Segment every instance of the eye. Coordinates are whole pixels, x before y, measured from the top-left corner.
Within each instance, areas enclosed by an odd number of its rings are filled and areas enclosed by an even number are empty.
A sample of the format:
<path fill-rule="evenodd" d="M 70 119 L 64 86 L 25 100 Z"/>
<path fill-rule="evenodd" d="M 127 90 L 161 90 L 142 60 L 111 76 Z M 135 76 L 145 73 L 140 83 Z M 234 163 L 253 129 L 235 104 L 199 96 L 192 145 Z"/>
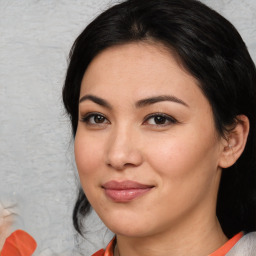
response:
<path fill-rule="evenodd" d="M 162 113 L 157 113 L 149 115 L 148 115 L 143 123 L 144 124 L 159 126 L 165 126 L 177 123 L 177 120 L 170 116 Z"/>
<path fill-rule="evenodd" d="M 103 115 L 99 113 L 89 113 L 87 114 L 81 118 L 81 121 L 87 124 L 88 125 L 103 125 L 108 124 L 110 123 L 107 118 Z"/>

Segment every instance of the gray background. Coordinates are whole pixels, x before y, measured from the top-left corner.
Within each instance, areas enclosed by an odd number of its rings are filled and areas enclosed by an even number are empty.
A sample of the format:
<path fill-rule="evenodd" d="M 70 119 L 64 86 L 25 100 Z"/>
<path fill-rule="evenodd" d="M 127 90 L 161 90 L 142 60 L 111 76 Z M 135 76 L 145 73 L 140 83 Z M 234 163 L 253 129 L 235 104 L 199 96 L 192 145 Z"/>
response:
<path fill-rule="evenodd" d="M 0 0 L 0 150 L 0 207 L 8 207 L 9 211 L 15 214 L 15 222 L 12 229 L 19 228 L 24 229 L 34 236 L 38 243 L 38 249 L 34 255 L 46 256 L 51 255 L 74 255 L 80 251 L 87 256 L 108 242 L 112 234 L 105 229 L 94 213 L 88 221 L 86 240 L 79 238 L 73 228 L 71 220 L 72 208 L 75 201 L 78 181 L 74 161 L 72 140 L 69 123 L 62 105 L 61 96 L 61 90 L 65 75 L 69 50 L 75 38 L 93 18 L 108 6 L 112 5 L 116 1 L 102 0 L 78 0 L 74 1 L 62 0 L 57 1 L 45 0 Z M 255 62 L 256 60 L 256 0 L 205 0 L 203 1 L 221 13 L 237 27 L 245 41 Z"/>

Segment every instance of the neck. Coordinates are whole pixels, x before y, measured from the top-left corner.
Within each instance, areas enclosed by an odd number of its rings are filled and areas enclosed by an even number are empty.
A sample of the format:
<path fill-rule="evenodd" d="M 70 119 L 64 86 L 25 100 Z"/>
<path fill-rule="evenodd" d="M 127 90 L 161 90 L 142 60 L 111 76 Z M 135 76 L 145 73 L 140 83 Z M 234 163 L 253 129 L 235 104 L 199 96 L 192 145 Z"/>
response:
<path fill-rule="evenodd" d="M 136 256 L 164 256 L 168 255 L 177 256 L 183 256 L 187 255 L 194 256 L 204 256 L 209 254 L 215 251 L 227 241 L 227 239 L 222 230 L 216 217 L 213 221 L 211 225 L 201 225 L 202 220 L 201 218 L 197 224 L 193 227 L 192 226 L 188 227 L 184 222 L 185 229 L 182 230 L 180 226 L 176 229 L 174 227 L 171 231 L 159 233 L 159 234 L 151 236 L 135 237 L 126 237 L 121 235 L 117 235 L 117 245 L 115 249 L 114 256 L 127 256 L 131 255 Z M 208 229 L 202 228 L 206 226 Z"/>

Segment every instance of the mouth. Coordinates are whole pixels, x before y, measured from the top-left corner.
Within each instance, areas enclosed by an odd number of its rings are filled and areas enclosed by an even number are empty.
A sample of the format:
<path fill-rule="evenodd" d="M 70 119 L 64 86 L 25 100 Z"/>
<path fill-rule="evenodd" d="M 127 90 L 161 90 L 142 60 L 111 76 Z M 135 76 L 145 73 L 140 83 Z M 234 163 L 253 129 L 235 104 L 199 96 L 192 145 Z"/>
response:
<path fill-rule="evenodd" d="M 152 185 L 148 185 L 139 183 L 134 181 L 127 180 L 122 182 L 114 181 L 110 181 L 102 185 L 102 187 L 104 190 L 107 197 L 116 202 L 128 202 L 137 198 L 145 194 L 155 187 Z"/>

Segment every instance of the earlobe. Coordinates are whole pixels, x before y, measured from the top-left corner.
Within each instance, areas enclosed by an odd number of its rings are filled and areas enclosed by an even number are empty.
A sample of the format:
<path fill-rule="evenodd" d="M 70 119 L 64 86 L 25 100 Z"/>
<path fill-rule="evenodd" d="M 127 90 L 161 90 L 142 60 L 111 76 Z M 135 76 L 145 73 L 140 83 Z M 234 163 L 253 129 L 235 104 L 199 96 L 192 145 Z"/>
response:
<path fill-rule="evenodd" d="M 223 168 L 227 168 L 231 166 L 236 162 L 243 152 L 247 141 L 247 139 L 249 132 L 249 126 L 250 126 L 248 118 L 244 115 L 237 115 L 237 120 L 235 124 L 235 127 L 230 130 L 227 136 L 227 139 L 224 140 L 221 156 L 219 162 L 219 167 Z"/>

